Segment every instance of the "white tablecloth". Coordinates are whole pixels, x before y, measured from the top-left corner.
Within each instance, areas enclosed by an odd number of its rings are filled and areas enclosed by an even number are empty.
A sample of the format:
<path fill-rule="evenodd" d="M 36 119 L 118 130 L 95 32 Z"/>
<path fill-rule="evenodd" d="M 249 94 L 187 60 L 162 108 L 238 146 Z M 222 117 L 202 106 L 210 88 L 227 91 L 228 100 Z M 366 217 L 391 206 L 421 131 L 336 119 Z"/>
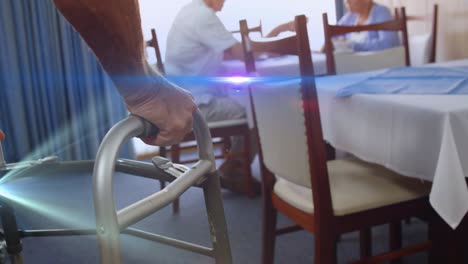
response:
<path fill-rule="evenodd" d="M 404 175 L 432 181 L 433 185 L 430 195 L 430 203 L 436 211 L 451 227 L 455 229 L 468 211 L 468 190 L 465 178 L 468 174 L 468 95 L 382 95 L 356 94 L 348 98 L 338 98 L 334 96 L 338 89 L 362 80 L 377 73 L 355 74 L 317 78 L 322 121 L 325 139 L 338 149 L 351 153 L 364 160 L 380 164 Z M 463 60 L 438 65 L 448 65 L 452 66 L 461 65 L 468 66 L 468 60 Z"/>
<path fill-rule="evenodd" d="M 259 76 L 299 76 L 299 65 L 298 56 L 289 55 L 291 56 L 284 56 L 260 60 L 256 62 L 256 66 Z M 232 76 L 245 75 L 245 63 L 236 59 L 231 61 L 224 61 L 222 64 L 222 76 Z M 326 58 L 325 54 L 321 53 L 313 53 L 312 58 L 313 58 L 314 70 L 316 75 L 322 75 L 326 74 Z"/>

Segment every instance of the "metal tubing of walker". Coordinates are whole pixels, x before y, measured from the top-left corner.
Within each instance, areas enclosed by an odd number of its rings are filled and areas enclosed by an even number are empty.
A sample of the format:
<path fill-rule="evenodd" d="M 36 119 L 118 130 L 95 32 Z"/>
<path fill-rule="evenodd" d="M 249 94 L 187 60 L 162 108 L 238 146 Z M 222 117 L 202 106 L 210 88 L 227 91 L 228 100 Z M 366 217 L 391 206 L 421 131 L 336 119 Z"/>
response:
<path fill-rule="evenodd" d="M 197 141 L 200 161 L 190 170 L 179 177 L 161 191 L 123 209 L 118 214 L 115 209 L 113 186 L 113 177 L 117 155 L 122 144 L 132 137 L 145 134 L 150 130 L 150 124 L 142 119 L 135 116 L 131 116 L 115 125 L 107 134 L 103 140 L 97 154 L 93 175 L 94 187 L 94 201 L 96 213 L 96 225 L 101 257 L 101 263 L 121 263 L 120 254 L 120 242 L 119 237 L 121 229 L 141 219 L 167 204 L 177 197 L 193 184 L 200 180 L 205 175 L 211 175 L 207 182 L 213 182 L 209 179 L 213 177 L 217 184 L 208 186 L 218 187 L 218 197 L 213 196 L 221 206 L 214 206 L 206 209 L 210 212 L 217 213 L 222 221 L 210 222 L 210 230 L 214 229 L 226 232 L 222 235 L 227 239 L 226 226 L 219 187 L 219 179 L 214 177 L 215 167 L 211 138 L 208 127 L 200 113 L 196 112 L 194 116 L 194 131 Z M 218 263 L 231 263 L 231 259 L 229 243 L 221 242 L 222 245 L 228 247 L 223 254 L 224 260 L 215 257 Z M 220 238 L 214 236 L 212 231 L 212 239 L 215 246 L 214 251 L 218 249 L 218 240 L 225 241 L 218 232 L 214 233 Z"/>
<path fill-rule="evenodd" d="M 216 263 L 228 264 L 232 264 L 232 258 L 226 223 L 225 219 L 223 203 L 221 197 L 221 191 L 219 178 L 217 172 L 213 172 L 208 178 L 204 184 L 203 188 L 204 194 L 204 198 L 207 211 L 210 233 L 212 238 L 214 255 Z"/>
<path fill-rule="evenodd" d="M 100 251 L 101 263 L 121 263 L 120 252 L 120 242 L 119 238 L 120 234 L 113 195 L 113 175 L 115 167 L 115 163 L 119 151 L 124 141 L 130 138 L 144 133 L 144 123 L 139 117 L 131 116 L 117 124 L 111 128 L 104 138 L 98 150 L 96 161 L 93 172 L 93 181 L 94 203 L 96 218 L 96 229 L 99 247 Z"/>
<path fill-rule="evenodd" d="M 194 165 L 191 169 L 166 186 L 162 191 L 158 192 L 128 206 L 117 213 L 118 219 L 118 224 L 121 229 L 125 228 L 141 220 L 169 204 L 173 201 L 205 175 L 206 175 L 213 165 L 212 161 L 201 160 Z"/>
<path fill-rule="evenodd" d="M 191 243 L 159 235 L 140 230 L 132 228 L 128 228 L 124 230 L 123 229 L 123 233 L 131 235 L 156 242 L 162 243 L 168 245 L 178 248 L 191 251 L 200 254 L 213 257 L 214 256 L 212 247 L 210 248 Z"/>

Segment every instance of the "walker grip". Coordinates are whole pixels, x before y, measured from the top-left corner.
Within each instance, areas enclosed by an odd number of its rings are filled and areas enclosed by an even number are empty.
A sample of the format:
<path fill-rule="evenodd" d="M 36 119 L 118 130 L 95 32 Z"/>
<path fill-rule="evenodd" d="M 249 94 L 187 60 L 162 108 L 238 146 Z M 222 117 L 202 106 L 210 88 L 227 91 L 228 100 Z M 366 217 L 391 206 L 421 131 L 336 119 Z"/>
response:
<path fill-rule="evenodd" d="M 154 136 L 160 133 L 158 132 L 160 131 L 158 127 L 147 120 L 141 117 L 137 116 L 138 117 L 142 120 L 143 124 L 143 130 L 141 134 L 137 136 L 140 138 L 142 138 L 150 136 Z"/>

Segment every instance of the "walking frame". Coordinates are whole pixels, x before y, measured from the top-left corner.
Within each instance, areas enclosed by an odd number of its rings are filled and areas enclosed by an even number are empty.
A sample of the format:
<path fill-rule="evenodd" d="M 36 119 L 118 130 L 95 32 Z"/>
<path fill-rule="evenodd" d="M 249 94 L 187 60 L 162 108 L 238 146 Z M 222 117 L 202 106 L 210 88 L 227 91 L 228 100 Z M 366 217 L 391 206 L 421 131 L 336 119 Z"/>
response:
<path fill-rule="evenodd" d="M 36 230 L 22 230 L 18 228 L 11 201 L 4 197 L 0 197 L 1 210 L 0 215 L 2 221 L 7 249 L 12 264 L 23 264 L 21 239 L 28 237 L 84 235 L 97 235 L 100 252 L 100 263 L 105 264 L 121 264 L 120 232 L 211 257 L 219 264 L 232 264 L 232 258 L 226 224 L 218 174 L 216 170 L 210 133 L 208 128 L 199 111 L 194 114 L 194 122 L 193 129 L 197 140 L 199 160 L 190 168 L 179 164 L 175 164 L 159 156 L 153 158 L 153 164 L 134 160 L 118 159 L 117 155 L 123 143 L 135 136 L 143 136 L 155 131 L 155 127 L 143 119 L 132 115 L 113 126 L 108 132 L 101 143 L 95 161 L 76 161 L 58 162 L 56 158 L 48 158 L 36 161 L 11 164 L 5 164 L 0 144 L 0 175 L 15 168 L 39 166 L 55 168 L 71 166 L 88 167 L 94 166 L 93 173 L 93 195 L 96 220 L 96 229 L 58 229 Z M 128 227 L 156 212 L 170 203 L 192 186 L 203 188 L 205 203 L 207 211 L 212 248 L 207 247 Z M 114 203 L 113 180 L 115 171 L 148 178 L 171 182 L 165 188 L 130 205 L 117 211 Z"/>

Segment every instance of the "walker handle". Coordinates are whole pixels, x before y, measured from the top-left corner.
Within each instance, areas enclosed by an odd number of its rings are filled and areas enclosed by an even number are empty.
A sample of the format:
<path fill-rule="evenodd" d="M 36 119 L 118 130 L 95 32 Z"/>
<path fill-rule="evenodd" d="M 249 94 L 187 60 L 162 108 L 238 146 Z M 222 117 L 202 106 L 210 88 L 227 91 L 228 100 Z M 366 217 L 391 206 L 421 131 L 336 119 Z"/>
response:
<path fill-rule="evenodd" d="M 122 209 L 117 212 L 114 201 L 113 178 L 118 153 L 123 143 L 133 137 L 141 135 L 145 136 L 154 133 L 155 126 L 142 118 L 132 115 L 113 126 L 105 136 L 99 147 L 93 173 L 93 186 L 97 233 L 100 249 L 101 263 L 117 264 L 121 263 L 120 254 L 120 230 L 142 219 L 169 204 L 178 197 L 190 187 L 198 182 L 209 174 L 214 173 L 216 169 L 215 165 L 210 131 L 201 113 L 198 111 L 193 114 L 193 128 L 197 144 L 199 160 L 192 168 L 169 184 L 164 189 Z"/>
<path fill-rule="evenodd" d="M 148 121 L 141 117 L 138 117 L 142 119 L 143 125 L 143 131 L 136 137 L 142 138 L 153 135 L 158 134 L 159 134 L 160 130 L 157 126 Z M 134 116 L 136 116 L 135 114 Z"/>

